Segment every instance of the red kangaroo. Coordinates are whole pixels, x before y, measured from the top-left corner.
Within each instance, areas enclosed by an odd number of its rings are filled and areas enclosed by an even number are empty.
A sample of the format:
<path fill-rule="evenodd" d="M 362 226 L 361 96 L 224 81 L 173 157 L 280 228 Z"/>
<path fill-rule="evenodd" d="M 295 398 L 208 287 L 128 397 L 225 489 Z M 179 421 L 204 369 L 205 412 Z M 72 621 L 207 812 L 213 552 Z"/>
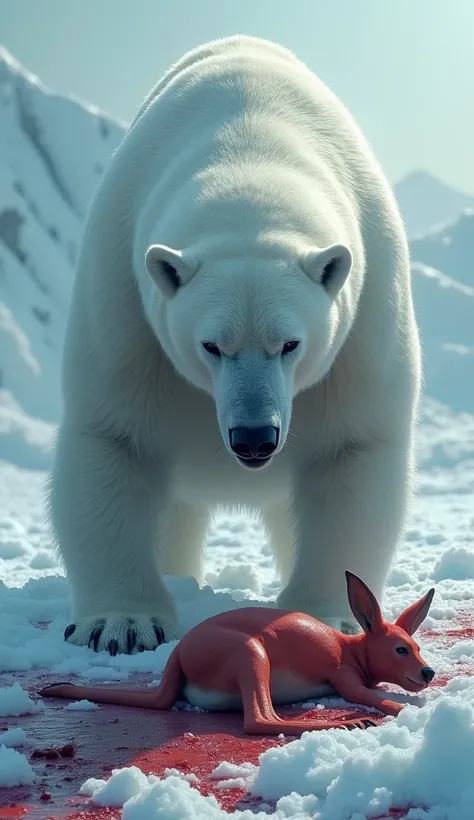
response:
<path fill-rule="evenodd" d="M 436 674 L 420 656 L 419 646 L 411 637 L 427 616 L 434 593 L 434 589 L 403 611 L 394 624 L 385 622 L 375 596 L 359 577 L 346 571 L 348 597 L 351 609 L 364 632 L 348 636 L 304 613 L 255 607 L 243 608 L 213 616 L 192 628 L 174 648 L 168 660 L 160 685 L 156 688 L 91 687 L 60 683 L 46 687 L 40 693 L 43 697 L 84 698 L 92 701 L 163 710 L 169 710 L 180 698 L 207 710 L 243 709 L 244 733 L 262 735 L 285 734 L 299 736 L 305 731 L 335 728 L 364 728 L 375 724 L 371 718 L 320 722 L 281 719 L 274 710 L 273 704 L 283 704 L 335 693 L 353 703 L 373 707 L 388 715 L 397 715 L 404 706 L 389 699 L 383 691 L 371 688 L 382 682 L 397 684 L 408 691 L 417 692 L 426 688 Z"/>

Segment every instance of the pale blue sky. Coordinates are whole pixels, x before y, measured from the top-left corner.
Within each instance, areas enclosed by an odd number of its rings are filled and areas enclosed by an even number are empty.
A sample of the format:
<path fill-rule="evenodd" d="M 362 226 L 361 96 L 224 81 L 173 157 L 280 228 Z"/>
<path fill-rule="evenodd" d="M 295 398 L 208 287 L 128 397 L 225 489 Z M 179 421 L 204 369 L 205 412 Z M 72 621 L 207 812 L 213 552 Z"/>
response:
<path fill-rule="evenodd" d="M 94 0 L 0 0 L 0 39 L 3 45 L 48 85 L 62 92 L 71 93 L 95 104 L 116 116 L 130 121 L 148 90 L 165 69 L 185 51 L 203 41 L 233 33 L 247 33 L 272 39 L 294 50 L 348 105 L 364 129 L 392 182 L 413 168 L 423 167 L 450 183 L 474 194 L 474 0 L 236 0 Z"/>

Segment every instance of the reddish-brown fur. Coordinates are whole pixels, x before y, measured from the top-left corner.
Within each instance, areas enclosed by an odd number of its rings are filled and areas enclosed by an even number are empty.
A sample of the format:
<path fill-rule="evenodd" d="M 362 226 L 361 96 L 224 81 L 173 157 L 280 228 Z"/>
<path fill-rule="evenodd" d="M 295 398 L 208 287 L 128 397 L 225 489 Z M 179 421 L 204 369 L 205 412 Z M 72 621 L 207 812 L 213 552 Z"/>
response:
<path fill-rule="evenodd" d="M 378 602 L 366 584 L 354 574 L 346 572 L 348 595 L 351 608 L 363 631 L 360 635 L 347 635 L 303 613 L 263 608 L 245 608 L 220 614 L 203 621 L 188 632 L 171 653 L 160 684 L 157 688 L 126 689 L 118 687 L 93 687 L 59 684 L 47 687 L 40 692 L 43 697 L 86 698 L 92 701 L 167 710 L 183 695 L 187 684 L 211 696 L 233 694 L 244 712 L 244 732 L 251 734 L 280 734 L 300 735 L 303 731 L 332 728 L 363 728 L 374 723 L 369 719 L 333 722 L 315 722 L 281 719 L 274 710 L 272 700 L 272 683 L 278 675 L 290 674 L 305 690 L 327 684 L 348 701 L 375 708 L 388 715 L 397 715 L 404 705 L 388 699 L 384 692 L 372 690 L 379 682 L 394 683 L 413 693 L 426 687 L 434 675 L 420 655 L 418 644 L 411 637 L 426 617 L 434 594 L 434 588 L 405 610 L 393 625 L 384 621 Z"/>

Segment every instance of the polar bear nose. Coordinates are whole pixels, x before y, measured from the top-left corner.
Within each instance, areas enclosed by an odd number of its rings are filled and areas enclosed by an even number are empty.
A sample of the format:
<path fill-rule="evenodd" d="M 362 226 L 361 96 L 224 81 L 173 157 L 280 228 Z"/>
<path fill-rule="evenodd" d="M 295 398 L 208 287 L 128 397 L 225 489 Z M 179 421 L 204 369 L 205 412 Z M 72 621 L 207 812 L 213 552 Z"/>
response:
<path fill-rule="evenodd" d="M 229 429 L 229 439 L 231 448 L 238 457 L 245 460 L 269 458 L 277 448 L 279 439 L 279 428 L 271 425 L 255 428 L 249 427 L 236 427 Z"/>

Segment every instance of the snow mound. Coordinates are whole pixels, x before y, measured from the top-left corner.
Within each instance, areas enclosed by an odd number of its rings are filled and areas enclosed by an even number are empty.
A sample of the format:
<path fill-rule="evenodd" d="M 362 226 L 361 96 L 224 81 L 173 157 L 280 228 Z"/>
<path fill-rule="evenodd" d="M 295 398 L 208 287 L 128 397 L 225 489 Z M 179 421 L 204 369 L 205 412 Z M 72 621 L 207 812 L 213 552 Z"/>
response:
<path fill-rule="evenodd" d="M 4 717 L 9 716 L 18 716 L 28 714 L 32 714 L 41 711 L 42 705 L 38 705 L 33 702 L 26 691 L 16 682 L 10 687 L 3 687 L 0 691 L 0 716 Z"/>
<path fill-rule="evenodd" d="M 14 748 L 9 748 L 5 745 L 0 745 L 0 787 L 13 787 L 33 784 L 36 779 L 35 774 L 25 755 L 18 752 Z"/>

